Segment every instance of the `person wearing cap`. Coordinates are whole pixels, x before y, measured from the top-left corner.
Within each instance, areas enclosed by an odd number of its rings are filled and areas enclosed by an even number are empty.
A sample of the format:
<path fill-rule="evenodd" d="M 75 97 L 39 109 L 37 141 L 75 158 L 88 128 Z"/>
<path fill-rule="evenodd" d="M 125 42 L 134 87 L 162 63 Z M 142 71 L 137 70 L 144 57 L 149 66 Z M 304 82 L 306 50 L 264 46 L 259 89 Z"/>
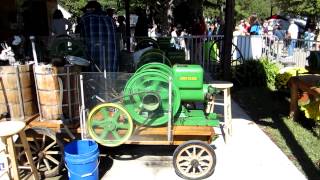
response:
<path fill-rule="evenodd" d="M 106 12 L 102 11 L 102 7 L 100 3 L 96 1 L 89 1 L 86 5 L 82 10 L 85 14 L 81 17 L 80 24 L 80 35 L 83 39 L 86 47 L 87 54 L 99 69 L 101 71 L 114 72 L 118 71 L 118 58 L 116 40 L 116 28 L 113 22 L 113 19 L 109 16 L 108 16 Z M 92 68 L 93 71 L 96 71 L 96 68 Z"/>

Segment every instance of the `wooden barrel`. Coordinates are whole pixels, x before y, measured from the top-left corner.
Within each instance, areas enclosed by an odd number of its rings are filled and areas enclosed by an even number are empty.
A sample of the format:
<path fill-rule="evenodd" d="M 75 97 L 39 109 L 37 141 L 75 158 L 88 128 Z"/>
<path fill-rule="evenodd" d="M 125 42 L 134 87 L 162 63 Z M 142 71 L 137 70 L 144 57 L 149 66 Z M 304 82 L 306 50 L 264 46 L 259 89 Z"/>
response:
<path fill-rule="evenodd" d="M 47 65 L 40 65 L 35 67 L 35 74 L 36 86 L 38 99 L 39 112 L 41 120 L 57 120 L 61 119 L 61 115 L 63 112 L 64 117 L 69 120 L 79 119 L 79 87 L 78 89 L 79 79 L 80 67 L 71 65 L 67 65 L 62 67 L 58 67 Z M 61 96 L 61 92 L 64 94 Z M 60 102 L 62 97 L 62 103 Z"/>
<path fill-rule="evenodd" d="M 22 120 L 37 113 L 35 89 L 34 88 L 34 83 L 32 65 L 28 64 L 29 65 L 7 66 L 1 66 L 0 69 L 0 114 L 8 112 L 12 120 Z"/>

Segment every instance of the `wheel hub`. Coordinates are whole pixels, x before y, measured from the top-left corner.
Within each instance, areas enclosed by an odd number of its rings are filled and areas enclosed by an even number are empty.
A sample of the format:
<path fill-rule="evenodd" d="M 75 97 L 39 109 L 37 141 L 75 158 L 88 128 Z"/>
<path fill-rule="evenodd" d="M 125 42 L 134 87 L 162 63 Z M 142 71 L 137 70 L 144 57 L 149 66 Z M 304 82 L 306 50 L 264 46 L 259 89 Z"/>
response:
<path fill-rule="evenodd" d="M 116 130 L 116 125 L 112 122 L 111 122 L 106 125 L 106 129 L 110 130 L 108 131 L 112 131 Z"/>
<path fill-rule="evenodd" d="M 38 155 L 38 156 L 41 160 L 45 155 L 43 152 L 39 152 Z"/>
<path fill-rule="evenodd" d="M 191 162 L 191 165 L 194 167 L 198 167 L 199 165 L 199 161 L 195 159 L 194 158 Z"/>

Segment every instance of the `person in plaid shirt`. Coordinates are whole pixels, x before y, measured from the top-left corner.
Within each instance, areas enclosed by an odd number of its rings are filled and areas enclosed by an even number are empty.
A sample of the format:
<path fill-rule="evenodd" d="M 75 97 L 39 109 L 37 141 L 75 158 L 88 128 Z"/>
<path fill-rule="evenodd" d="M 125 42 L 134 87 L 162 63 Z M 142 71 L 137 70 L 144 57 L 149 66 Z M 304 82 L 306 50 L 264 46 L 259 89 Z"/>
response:
<path fill-rule="evenodd" d="M 116 28 L 111 17 L 108 16 L 106 12 L 102 11 L 102 8 L 100 3 L 96 1 L 89 1 L 86 6 L 82 10 L 86 13 L 81 17 L 80 24 L 80 35 L 83 39 L 86 47 L 87 54 L 100 70 L 102 73 L 105 69 L 106 72 L 114 72 L 118 71 L 118 59 L 116 41 Z M 96 68 L 92 68 L 93 71 L 96 71 Z"/>

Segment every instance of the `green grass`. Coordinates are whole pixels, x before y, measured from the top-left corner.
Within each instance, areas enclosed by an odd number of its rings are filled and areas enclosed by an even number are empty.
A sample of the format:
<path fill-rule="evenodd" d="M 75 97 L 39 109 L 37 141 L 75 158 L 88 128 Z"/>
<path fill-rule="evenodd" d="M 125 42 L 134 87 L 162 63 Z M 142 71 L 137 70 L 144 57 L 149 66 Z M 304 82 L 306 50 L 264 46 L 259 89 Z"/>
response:
<path fill-rule="evenodd" d="M 297 122 L 287 118 L 289 110 L 289 105 L 288 94 L 284 93 L 277 93 L 265 88 L 241 88 L 243 89 L 238 89 L 232 92 L 232 96 L 235 100 L 249 115 L 260 127 L 277 145 L 299 169 L 305 174 L 308 179 L 320 179 L 320 169 L 319 165 L 320 161 L 320 139 L 316 134 L 313 128 L 315 123 L 311 120 L 301 117 Z"/>

